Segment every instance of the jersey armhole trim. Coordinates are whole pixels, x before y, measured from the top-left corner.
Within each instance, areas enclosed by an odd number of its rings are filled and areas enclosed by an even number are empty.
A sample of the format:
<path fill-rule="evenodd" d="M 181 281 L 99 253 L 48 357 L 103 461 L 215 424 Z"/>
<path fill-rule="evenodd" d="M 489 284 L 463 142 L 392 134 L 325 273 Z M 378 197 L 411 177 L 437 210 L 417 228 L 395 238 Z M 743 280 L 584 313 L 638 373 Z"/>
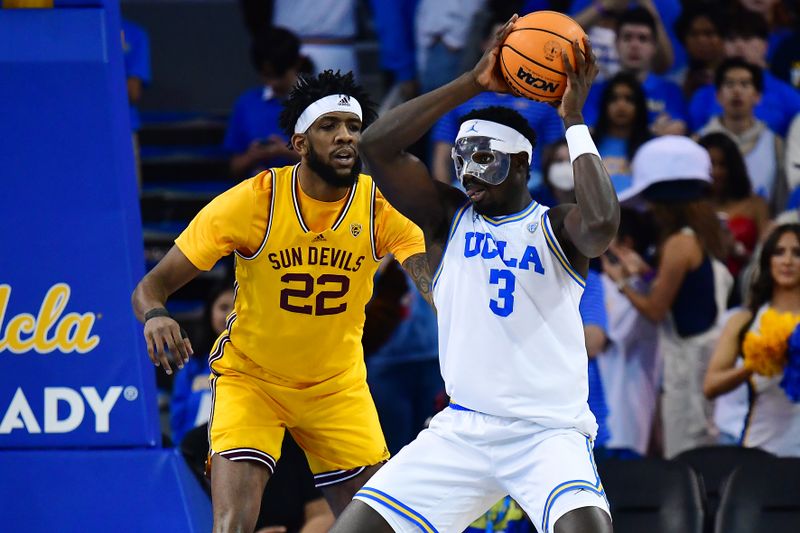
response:
<path fill-rule="evenodd" d="M 375 231 L 376 231 L 375 216 L 376 216 L 375 212 L 376 194 L 377 188 L 375 182 L 373 181 L 371 186 L 370 197 L 370 214 L 369 218 L 370 224 L 369 228 L 372 257 L 374 261 L 379 262 L 384 258 L 378 255 L 377 250 L 377 245 Z"/>
<path fill-rule="evenodd" d="M 254 254 L 250 256 L 246 256 L 242 254 L 237 250 L 234 251 L 239 258 L 246 260 L 253 260 L 259 255 L 266 245 L 270 232 L 273 221 L 274 209 L 276 197 L 276 189 L 277 181 L 275 171 L 271 167 L 270 171 L 272 183 L 268 222 L 264 237 L 260 246 Z"/>
<path fill-rule="evenodd" d="M 434 275 L 432 282 L 434 290 L 442 271 L 445 258 L 448 247 L 463 216 L 466 211 L 471 204 L 471 202 L 467 201 L 459 208 L 451 221 L 447 239 L 445 243 L 440 262 Z"/>
<path fill-rule="evenodd" d="M 548 211 L 541 216 L 541 226 L 543 227 L 545 239 L 547 246 L 570 277 L 584 290 L 587 281 L 573 268 L 560 246 L 552 231 L 549 220 Z"/>

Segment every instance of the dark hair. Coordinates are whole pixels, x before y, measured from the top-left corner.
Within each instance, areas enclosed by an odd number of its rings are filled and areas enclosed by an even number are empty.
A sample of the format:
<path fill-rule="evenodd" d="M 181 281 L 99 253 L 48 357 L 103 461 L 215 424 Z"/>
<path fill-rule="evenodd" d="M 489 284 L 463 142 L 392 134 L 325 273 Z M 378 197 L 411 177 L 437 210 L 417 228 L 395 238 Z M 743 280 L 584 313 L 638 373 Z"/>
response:
<path fill-rule="evenodd" d="M 536 133 L 525 118 L 516 111 L 510 108 L 502 106 L 492 106 L 473 110 L 458 119 L 459 126 L 469 120 L 479 119 L 498 123 L 509 127 L 515 130 L 524 136 L 531 144 L 534 149 L 537 141 Z"/>
<path fill-rule="evenodd" d="M 778 241 L 785 233 L 793 232 L 800 241 L 800 224 L 783 224 L 775 228 L 765 240 L 758 259 L 758 269 L 756 276 L 749 289 L 746 303 L 754 318 L 760 307 L 770 301 L 773 295 L 774 283 L 770 266 L 771 259 L 775 253 Z M 743 340 L 744 334 L 752 323 L 754 319 L 744 327 L 740 336 L 740 340 Z"/>
<path fill-rule="evenodd" d="M 628 25 L 643 25 L 647 26 L 651 29 L 653 38 L 656 39 L 656 23 L 654 17 L 647 9 L 638 6 L 626 10 L 621 13 L 617 19 L 616 31 L 618 36 L 623 26 Z"/>
<path fill-rule="evenodd" d="M 201 357 L 208 357 L 215 341 L 218 335 L 213 331 L 211 322 L 212 316 L 212 311 L 214 304 L 221 294 L 234 290 L 234 282 L 233 275 L 226 275 L 225 278 L 214 283 L 206 294 L 202 317 L 198 330 L 197 340 L 194 344 L 194 353 Z"/>
<path fill-rule="evenodd" d="M 326 70 L 315 76 L 309 76 L 301 75 L 285 101 L 279 119 L 280 128 L 291 138 L 294 133 L 295 124 L 302 113 L 309 105 L 326 96 L 337 94 L 349 95 L 358 101 L 362 109 L 362 129 L 368 127 L 377 117 L 376 105 L 363 88 L 355 82 L 352 71 L 343 74 L 339 71 Z"/>
<path fill-rule="evenodd" d="M 644 258 L 648 256 L 657 234 L 652 217 L 649 213 L 639 211 L 635 209 L 623 206 L 620 210 L 620 222 L 617 234 L 619 239 L 630 237 L 633 242 L 633 248 L 638 254 Z"/>
<path fill-rule="evenodd" d="M 679 232 L 684 228 L 688 227 L 692 229 L 700 242 L 704 250 L 720 260 L 724 260 L 727 256 L 723 242 L 721 223 L 711 203 L 705 199 L 691 201 L 663 203 L 657 202 L 652 203 L 651 211 L 660 234 L 659 239 L 661 244 L 669 237 Z"/>
<path fill-rule="evenodd" d="M 280 76 L 299 64 L 301 58 L 300 51 L 300 40 L 295 34 L 285 28 L 277 27 L 272 27 L 256 34 L 253 39 L 250 52 L 252 64 L 257 71 L 262 72 L 266 64 L 271 66 L 276 76 Z"/>
<path fill-rule="evenodd" d="M 744 159 L 737 145 L 727 134 L 720 132 L 714 132 L 706 135 L 699 139 L 699 144 L 708 150 L 712 148 L 718 149 L 722 152 L 727 172 L 727 176 L 724 183 L 720 184 L 719 191 L 719 199 L 733 199 L 738 200 L 748 198 L 752 193 L 752 187 Z"/>
<path fill-rule="evenodd" d="M 609 134 L 610 124 L 608 112 L 608 105 L 611 100 L 614 87 L 618 85 L 627 85 L 633 93 L 633 101 L 635 108 L 635 113 L 631 133 L 628 139 L 627 156 L 630 162 L 640 146 L 651 138 L 648 122 L 648 114 L 646 97 L 642 86 L 634 75 L 624 72 L 619 72 L 605 83 L 600 97 L 600 114 L 595 127 L 593 136 L 598 143 Z"/>
<path fill-rule="evenodd" d="M 722 35 L 725 27 L 725 23 L 722 10 L 717 6 L 713 4 L 692 3 L 684 7 L 673 25 L 675 33 L 681 43 L 685 43 L 686 38 L 693 22 L 697 19 L 701 18 L 705 18 L 709 20 L 719 34 Z"/>
<path fill-rule="evenodd" d="M 723 38 L 729 40 L 737 37 L 748 38 L 755 37 L 767 41 L 769 34 L 769 26 L 767 20 L 761 13 L 740 7 L 733 10 L 728 17 L 723 32 Z"/>
<path fill-rule="evenodd" d="M 750 72 L 754 86 L 759 93 L 763 93 L 764 79 L 762 69 L 754 65 L 739 57 L 733 57 L 724 60 L 717 68 L 715 72 L 715 77 L 714 81 L 716 89 L 719 90 L 724 82 L 725 75 L 731 70 L 736 69 L 744 69 Z"/>

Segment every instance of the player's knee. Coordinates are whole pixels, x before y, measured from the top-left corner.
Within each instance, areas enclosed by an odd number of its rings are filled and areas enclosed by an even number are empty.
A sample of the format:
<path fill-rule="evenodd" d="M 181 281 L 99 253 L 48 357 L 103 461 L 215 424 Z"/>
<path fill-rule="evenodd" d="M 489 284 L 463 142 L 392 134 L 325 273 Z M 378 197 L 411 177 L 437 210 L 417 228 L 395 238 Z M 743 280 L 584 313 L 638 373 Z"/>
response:
<path fill-rule="evenodd" d="M 323 488 L 322 491 L 334 515 L 338 517 L 351 502 L 354 496 L 384 463 L 379 464 L 366 467 L 358 476 L 340 483 Z"/>
<path fill-rule="evenodd" d="M 603 509 L 593 506 L 587 506 L 569 511 L 557 520 L 554 527 L 554 533 L 613 533 L 613 529 L 610 516 Z"/>
<path fill-rule="evenodd" d="M 393 529 L 379 513 L 373 509 L 367 504 L 358 500 L 353 500 L 346 508 L 336 521 L 334 525 L 329 531 L 329 533 L 393 533 Z"/>

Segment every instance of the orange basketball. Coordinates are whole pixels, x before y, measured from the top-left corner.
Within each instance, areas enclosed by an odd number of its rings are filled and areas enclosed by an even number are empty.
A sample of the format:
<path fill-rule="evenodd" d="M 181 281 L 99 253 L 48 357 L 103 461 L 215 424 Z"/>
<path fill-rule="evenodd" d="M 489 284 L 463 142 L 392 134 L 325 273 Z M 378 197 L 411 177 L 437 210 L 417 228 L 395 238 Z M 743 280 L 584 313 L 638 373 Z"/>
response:
<path fill-rule="evenodd" d="M 571 42 L 578 39 L 581 52 L 585 53 L 583 41 L 585 33 L 579 24 L 566 15 L 552 11 L 536 11 L 516 20 L 513 31 L 507 36 L 500 49 L 500 62 L 501 70 L 508 85 L 515 94 L 535 100 L 547 102 L 560 100 L 566 88 L 567 80 L 562 59 L 561 50 L 566 50 L 573 69 L 576 64 Z"/>

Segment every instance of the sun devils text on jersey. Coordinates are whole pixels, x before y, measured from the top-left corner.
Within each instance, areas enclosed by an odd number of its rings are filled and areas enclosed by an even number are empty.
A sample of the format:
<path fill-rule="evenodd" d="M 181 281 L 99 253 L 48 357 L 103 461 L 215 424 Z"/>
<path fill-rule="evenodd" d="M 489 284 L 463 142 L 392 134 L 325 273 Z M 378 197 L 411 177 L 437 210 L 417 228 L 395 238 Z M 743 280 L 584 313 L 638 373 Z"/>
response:
<path fill-rule="evenodd" d="M 299 386 L 324 381 L 363 364 L 361 341 L 365 306 L 371 296 L 374 275 L 382 255 L 391 252 L 401 262 L 411 255 L 425 251 L 421 232 L 383 199 L 369 176 L 361 174 L 348 194 L 338 202 L 322 202 L 306 196 L 299 185 L 296 166 L 266 171 L 222 194 L 207 205 L 175 243 L 197 268 L 208 269 L 222 256 L 233 251 L 236 255 L 236 288 L 235 309 L 228 319 L 228 330 L 217 345 L 228 342 L 277 380 Z"/>

